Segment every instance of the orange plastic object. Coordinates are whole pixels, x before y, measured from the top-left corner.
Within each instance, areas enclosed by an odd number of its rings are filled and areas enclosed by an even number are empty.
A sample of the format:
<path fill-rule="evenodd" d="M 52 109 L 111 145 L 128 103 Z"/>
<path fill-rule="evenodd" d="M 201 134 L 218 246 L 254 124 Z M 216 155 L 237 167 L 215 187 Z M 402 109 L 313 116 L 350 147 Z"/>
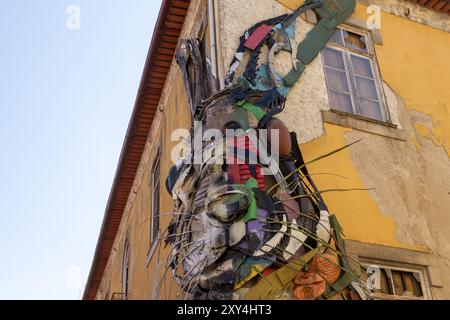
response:
<path fill-rule="evenodd" d="M 308 266 L 308 270 L 304 272 L 300 272 L 294 281 L 295 285 L 293 293 L 294 297 L 300 300 L 314 300 L 320 297 L 325 291 L 328 285 L 333 284 L 338 280 L 342 269 L 340 268 L 337 255 L 333 253 L 324 253 L 324 254 L 315 256 L 310 262 Z"/>

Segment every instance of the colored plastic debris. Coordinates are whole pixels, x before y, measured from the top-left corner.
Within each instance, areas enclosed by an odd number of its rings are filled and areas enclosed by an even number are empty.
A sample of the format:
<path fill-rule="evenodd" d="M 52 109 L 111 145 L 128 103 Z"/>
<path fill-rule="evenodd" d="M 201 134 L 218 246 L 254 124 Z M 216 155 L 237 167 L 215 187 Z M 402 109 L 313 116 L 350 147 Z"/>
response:
<path fill-rule="evenodd" d="M 258 210 L 256 202 L 253 191 L 251 191 L 252 195 L 251 196 L 251 201 L 249 206 L 248 207 L 247 215 L 244 218 L 244 222 L 247 223 L 253 220 L 257 220 L 257 214 Z M 258 186 L 258 181 L 252 178 L 247 181 L 246 185 L 250 190 L 257 189 L 259 185 Z"/>
<path fill-rule="evenodd" d="M 266 112 L 265 112 L 260 108 L 254 105 L 247 101 L 245 101 L 236 104 L 251 113 L 258 121 L 260 121 L 266 116 Z"/>
<path fill-rule="evenodd" d="M 206 208 L 209 214 L 221 222 L 226 224 L 235 221 L 244 215 L 246 209 L 247 212 L 255 207 L 253 196 L 251 189 L 252 185 L 245 186 L 243 185 L 222 185 L 209 191 L 206 201 Z"/>
<path fill-rule="evenodd" d="M 281 297 L 286 289 L 293 286 L 293 281 L 298 274 L 320 250 L 316 249 L 306 254 L 269 275 L 255 285 L 245 296 L 245 300 L 268 300 Z"/>
<path fill-rule="evenodd" d="M 225 78 L 226 89 L 214 94 L 214 80 L 208 73 L 207 61 L 203 54 L 199 40 L 184 40 L 177 53 L 177 60 L 183 73 L 191 108 L 193 141 L 201 130 L 213 129 L 223 135 L 223 141 L 213 140 L 194 145 L 189 156 L 172 168 L 166 183 L 167 190 L 174 200 L 173 217 L 168 229 L 166 244 L 173 246 L 167 262 L 179 287 L 190 299 L 263 299 L 296 298 L 301 300 L 336 297 L 338 293 L 345 292 L 350 297 L 363 297 L 364 293 L 346 258 L 341 228 L 335 216 L 331 215 L 304 162 L 295 133 L 291 133 L 284 123 L 275 117 L 284 110 L 288 93 L 340 24 L 355 10 L 355 0 L 310 0 L 293 12 L 258 23 L 246 31 L 240 39 L 239 46 Z M 296 19 L 307 10 L 314 10 L 320 20 L 301 43 L 296 42 Z M 285 76 L 275 69 L 274 58 L 281 51 L 291 52 L 292 68 Z M 250 56 L 244 72 L 235 79 L 239 65 L 248 51 Z M 268 61 L 257 63 L 264 45 L 269 49 Z M 208 155 L 204 160 L 192 163 L 200 155 Z M 268 130 L 269 136 L 259 133 L 260 129 Z M 274 153 L 269 146 L 280 146 Z"/>
<path fill-rule="evenodd" d="M 264 39 L 273 28 L 273 26 L 265 25 L 267 24 L 263 24 L 256 28 L 256 29 L 252 34 L 246 41 L 244 45 L 247 49 L 255 50 L 257 47 Z"/>

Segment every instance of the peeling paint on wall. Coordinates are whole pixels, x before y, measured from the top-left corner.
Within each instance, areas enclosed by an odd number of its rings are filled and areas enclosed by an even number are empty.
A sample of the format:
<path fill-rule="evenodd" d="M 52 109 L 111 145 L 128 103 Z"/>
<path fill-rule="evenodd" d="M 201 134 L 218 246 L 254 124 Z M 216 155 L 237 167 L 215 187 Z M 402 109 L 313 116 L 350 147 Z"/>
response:
<path fill-rule="evenodd" d="M 322 62 L 319 56 L 313 63 L 309 65 L 299 82 L 294 87 L 290 93 L 285 110 L 279 117 L 291 128 L 296 131 L 300 143 L 311 141 L 323 135 L 324 131 L 322 120 L 321 110 L 330 110 Z M 254 6 L 251 2 L 242 3 L 242 1 L 234 0 L 224 0 L 220 1 L 221 11 L 221 22 L 220 31 L 225 65 L 229 65 L 231 61 L 238 44 L 237 40 L 247 27 L 261 20 L 289 12 L 284 6 L 272 0 L 258 0 L 258 6 Z M 277 69 L 281 72 L 287 72 L 291 67 L 291 59 L 289 54 L 285 53 L 280 53 L 276 58 L 275 62 Z M 297 39 L 299 43 L 313 26 L 302 19 L 298 19 L 296 29 Z M 235 24 L 235 16 L 246 17 L 245 24 Z M 302 113 L 302 117 L 297 116 Z"/>
<path fill-rule="evenodd" d="M 426 131 L 418 127 L 418 133 L 424 137 L 430 139 L 438 146 L 443 146 L 449 155 L 450 149 L 450 90 L 447 89 L 450 82 L 450 74 L 447 69 L 450 64 L 450 48 L 449 33 L 428 27 L 418 23 L 410 22 L 405 26 L 405 20 L 399 17 L 382 13 L 383 29 L 381 29 L 384 45 L 376 47 L 378 60 L 383 80 L 403 99 L 407 111 L 415 111 L 430 116 L 432 120 L 432 128 Z M 363 12 L 363 7 L 356 12 Z"/>
<path fill-rule="evenodd" d="M 359 3 L 366 5 L 375 5 L 380 7 L 384 11 L 412 21 L 418 22 L 423 24 L 429 26 L 449 32 L 450 32 L 450 20 L 446 14 L 435 11 L 406 0 L 359 0 Z M 290 9 L 294 9 L 305 0 L 275 0 Z"/>
<path fill-rule="evenodd" d="M 400 119 L 406 133 L 408 142 L 397 142 L 384 138 L 371 135 L 365 135 L 356 131 L 348 132 L 345 136 L 347 141 L 363 137 L 365 142 L 370 148 L 358 145 L 351 149 L 351 159 L 354 167 L 366 187 L 372 186 L 377 188 L 369 194 L 377 205 L 378 210 L 395 221 L 395 239 L 403 246 L 407 244 L 420 249 L 432 252 L 439 262 L 441 270 L 447 270 L 450 266 L 450 233 L 448 229 L 450 222 L 449 218 L 450 198 L 449 194 L 450 186 L 450 161 L 443 147 L 434 144 L 431 140 L 420 138 L 430 132 L 432 125 L 431 117 L 415 111 L 408 111 L 400 100 Z M 448 296 L 450 291 L 447 285 L 442 289 L 435 288 L 436 295 Z M 450 278 L 447 272 L 441 272 L 445 284 L 450 283 Z M 417 142 L 421 147 L 416 147 Z"/>
<path fill-rule="evenodd" d="M 360 0 L 359 2 L 369 5 L 377 5 L 384 11 L 402 18 L 417 22 L 422 24 L 448 32 L 450 32 L 450 20 L 447 14 L 441 13 L 409 1 L 403 0 Z"/>

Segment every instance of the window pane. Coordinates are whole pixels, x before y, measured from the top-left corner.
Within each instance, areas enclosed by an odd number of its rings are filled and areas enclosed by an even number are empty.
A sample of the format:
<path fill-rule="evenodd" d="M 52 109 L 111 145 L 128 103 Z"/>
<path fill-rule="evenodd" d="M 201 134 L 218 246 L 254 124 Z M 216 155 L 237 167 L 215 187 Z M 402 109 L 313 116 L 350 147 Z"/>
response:
<path fill-rule="evenodd" d="M 355 50 L 366 53 L 368 52 L 366 41 L 366 37 L 364 35 L 360 35 L 349 31 L 343 30 L 343 36 L 345 44 L 346 47 Z"/>
<path fill-rule="evenodd" d="M 129 286 L 129 275 L 130 255 L 130 249 L 128 241 L 125 244 L 125 245 L 122 270 L 122 292 L 123 296 L 119 298 L 120 300 L 124 298 L 127 298 L 128 294 Z"/>
<path fill-rule="evenodd" d="M 405 289 L 404 295 L 406 296 L 413 297 L 423 297 L 423 294 L 422 289 L 420 283 L 420 275 L 417 274 L 415 277 L 414 274 L 410 272 L 403 272 L 402 274 L 404 287 Z"/>
<path fill-rule="evenodd" d="M 330 90 L 330 99 L 331 99 L 330 103 L 333 109 L 349 113 L 353 113 L 351 98 L 349 94 L 335 92 Z"/>
<path fill-rule="evenodd" d="M 152 230 L 151 238 L 152 242 L 155 241 L 158 235 L 160 226 L 160 163 L 158 159 L 154 169 L 152 180 L 152 223 Z"/>
<path fill-rule="evenodd" d="M 376 289 L 375 291 L 376 293 L 389 294 L 389 295 L 393 293 L 392 291 L 392 287 L 391 287 L 389 278 L 385 269 L 380 269 L 380 289 Z"/>
<path fill-rule="evenodd" d="M 329 48 L 325 48 L 323 49 L 323 53 L 324 61 L 326 66 L 330 66 L 341 70 L 345 70 L 344 60 L 341 51 Z"/>
<path fill-rule="evenodd" d="M 357 76 L 355 76 L 355 79 L 358 92 L 358 97 L 363 98 L 378 100 L 378 95 L 375 84 L 374 80 L 371 80 Z"/>
<path fill-rule="evenodd" d="M 363 266 L 363 271 L 361 274 L 361 279 L 365 284 L 368 280 L 369 276 L 372 276 L 371 280 L 371 284 L 376 285 L 379 284 L 379 286 L 374 286 L 372 289 L 369 285 L 367 289 L 376 294 L 395 296 L 394 299 L 412 298 L 417 299 L 425 298 L 425 292 L 426 284 L 422 282 L 422 274 L 417 271 L 407 271 L 386 267 L 379 268 L 379 274 L 377 270 L 371 274 L 366 266 Z M 375 299 L 381 298 L 382 299 L 385 297 L 375 295 Z"/>
<path fill-rule="evenodd" d="M 159 230 L 160 214 L 160 199 L 159 195 L 160 191 L 159 182 L 158 185 L 155 187 L 153 201 L 153 211 L 152 216 L 153 214 L 152 221 L 152 240 L 154 241 L 158 235 Z"/>
<path fill-rule="evenodd" d="M 326 68 L 327 79 L 329 88 L 337 91 L 341 91 L 349 93 L 349 87 L 347 77 L 345 72 L 343 71 L 339 71 L 334 69 Z"/>
<path fill-rule="evenodd" d="M 371 65 L 370 60 L 354 55 L 351 55 L 351 59 L 354 73 L 357 75 L 361 75 L 366 77 L 373 78 L 373 74 Z"/>
<path fill-rule="evenodd" d="M 128 289 L 129 273 L 129 267 L 127 264 L 125 272 L 125 287 L 124 292 L 126 298 L 128 295 Z"/>
<path fill-rule="evenodd" d="M 380 121 L 384 121 L 383 116 L 381 111 L 381 107 L 379 102 L 377 102 L 360 98 L 359 103 L 361 111 L 361 115 L 371 119 L 379 120 Z"/>
<path fill-rule="evenodd" d="M 394 282 L 395 294 L 399 296 L 403 296 L 405 291 L 402 278 L 402 273 L 399 271 L 392 271 L 393 281 Z"/>
<path fill-rule="evenodd" d="M 333 35 L 331 38 L 329 42 L 332 43 L 333 43 L 344 46 L 342 45 L 345 45 L 343 43 L 341 29 L 338 29 Z"/>

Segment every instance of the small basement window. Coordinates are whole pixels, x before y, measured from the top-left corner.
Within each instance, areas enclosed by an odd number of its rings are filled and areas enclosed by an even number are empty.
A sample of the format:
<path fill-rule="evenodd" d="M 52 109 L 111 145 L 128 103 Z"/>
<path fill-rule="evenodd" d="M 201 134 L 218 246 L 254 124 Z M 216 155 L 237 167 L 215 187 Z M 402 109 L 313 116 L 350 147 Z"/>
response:
<path fill-rule="evenodd" d="M 381 79 L 376 61 L 373 43 L 370 34 L 361 30 L 348 27 L 344 27 L 338 29 L 322 52 L 322 56 L 324 65 L 326 80 L 331 108 L 334 110 L 375 120 L 385 122 L 390 122 L 389 116 L 386 109 L 384 96 L 382 88 Z"/>
<path fill-rule="evenodd" d="M 428 290 L 429 286 L 423 269 L 408 268 L 402 267 L 397 267 L 382 265 L 377 265 L 365 263 L 362 267 L 364 269 L 361 275 L 363 280 L 368 283 L 367 287 L 371 291 L 373 299 L 380 300 L 427 300 L 431 299 L 431 295 Z"/>

